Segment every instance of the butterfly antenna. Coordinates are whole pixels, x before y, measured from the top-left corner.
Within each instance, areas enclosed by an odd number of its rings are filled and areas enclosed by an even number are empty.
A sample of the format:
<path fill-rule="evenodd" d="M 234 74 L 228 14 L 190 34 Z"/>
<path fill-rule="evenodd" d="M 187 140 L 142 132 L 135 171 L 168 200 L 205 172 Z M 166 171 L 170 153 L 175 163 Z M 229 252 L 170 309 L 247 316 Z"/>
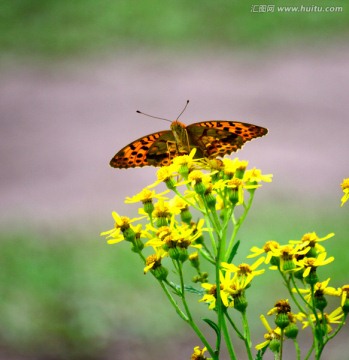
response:
<path fill-rule="evenodd" d="M 186 109 L 189 103 L 189 100 L 187 100 L 185 105 L 183 109 L 176 119 L 176 122 L 184 112 Z"/>
<path fill-rule="evenodd" d="M 171 120 L 159 117 L 147 114 L 138 110 L 136 112 L 143 115 L 153 118 L 162 120 L 167 121 L 172 123 L 172 121 Z"/>

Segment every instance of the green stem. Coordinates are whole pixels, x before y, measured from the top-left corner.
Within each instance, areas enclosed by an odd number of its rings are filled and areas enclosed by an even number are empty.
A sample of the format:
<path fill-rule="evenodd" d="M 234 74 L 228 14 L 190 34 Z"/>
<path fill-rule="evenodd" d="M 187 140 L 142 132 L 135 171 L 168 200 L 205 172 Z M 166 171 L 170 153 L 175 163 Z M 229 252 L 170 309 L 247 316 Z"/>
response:
<path fill-rule="evenodd" d="M 280 348 L 279 355 L 279 359 L 282 360 L 283 352 L 284 335 L 284 329 L 281 329 L 280 342 Z"/>
<path fill-rule="evenodd" d="M 202 343 L 203 343 L 214 360 L 219 360 L 218 356 L 215 351 L 214 351 L 205 337 L 193 319 L 192 315 L 186 300 L 185 293 L 184 279 L 182 269 L 182 263 L 178 261 L 178 265 L 180 281 L 181 291 L 181 297 L 182 301 L 185 311 L 187 319 L 187 322 L 192 328 L 200 339 Z"/>
<path fill-rule="evenodd" d="M 159 283 L 163 290 L 164 290 L 165 294 L 169 300 L 172 305 L 175 309 L 178 315 L 186 322 L 190 321 L 189 320 L 188 318 L 179 307 L 175 300 L 173 298 L 171 294 L 163 282 L 164 281 L 158 280 Z"/>
<path fill-rule="evenodd" d="M 308 360 L 310 357 L 310 356 L 312 353 L 315 347 L 315 342 L 313 341 L 312 345 L 308 351 L 308 352 L 305 358 L 304 359 L 304 360 Z"/>
<path fill-rule="evenodd" d="M 230 324 L 233 328 L 241 340 L 244 340 L 244 336 L 237 327 L 229 315 L 227 311 L 226 310 L 225 315 L 228 320 Z"/>
<path fill-rule="evenodd" d="M 248 322 L 247 317 L 246 311 L 243 311 L 242 314 L 243 323 L 244 331 L 244 341 L 246 350 L 249 360 L 251 360 L 253 359 L 251 351 L 251 340 L 249 326 Z"/>
<path fill-rule="evenodd" d="M 203 257 L 212 264 L 215 265 L 215 261 L 213 256 L 208 248 L 205 243 L 203 243 L 201 244 L 203 249 L 198 249 L 198 250 Z"/>
<path fill-rule="evenodd" d="M 217 291 L 216 300 L 216 304 L 218 319 L 218 326 L 221 331 L 223 331 L 223 335 L 227 348 L 229 355 L 231 360 L 237 360 L 234 350 L 228 330 L 226 322 L 224 316 L 225 308 L 220 295 L 220 268 L 221 266 L 223 249 L 225 249 L 225 241 L 226 239 L 224 235 L 218 239 L 217 257 L 216 266 L 216 293 Z"/>
<path fill-rule="evenodd" d="M 221 225 L 217 215 L 216 212 L 210 211 L 209 207 L 208 207 L 204 197 L 201 197 L 202 201 L 205 207 L 205 214 L 210 220 L 211 224 L 213 224 L 215 230 L 217 233 Z"/>
<path fill-rule="evenodd" d="M 323 330 L 321 322 L 319 318 L 315 307 L 314 306 L 315 302 L 314 293 L 314 285 L 310 283 L 311 291 L 311 301 L 312 299 L 311 309 L 315 318 L 315 328 L 313 328 L 313 332 L 315 347 L 315 358 L 316 360 L 320 359 L 321 353 L 323 349 Z"/>
<path fill-rule="evenodd" d="M 194 208 L 199 211 L 203 213 L 203 215 L 206 215 L 203 210 L 203 209 L 196 205 L 190 201 L 185 197 L 175 188 L 174 190 L 173 188 L 173 192 L 179 197 L 186 202 L 186 203 Z M 190 188 L 189 190 L 191 190 Z"/>
<path fill-rule="evenodd" d="M 342 321 L 338 326 L 334 332 L 324 340 L 318 352 L 318 359 L 320 359 L 322 352 L 326 344 L 337 335 L 345 323 L 345 319 L 346 317 L 347 316 L 343 317 Z M 322 318 L 324 318 L 324 314 L 323 313 Z M 326 326 L 326 324 L 324 321 L 324 326 Z"/>
<path fill-rule="evenodd" d="M 299 345 L 297 340 L 295 338 L 293 341 L 294 343 L 296 355 L 296 359 L 299 360 L 300 360 L 301 353 Z"/>
<path fill-rule="evenodd" d="M 213 234 L 212 228 L 210 220 L 208 216 L 205 216 L 205 220 L 208 225 L 209 229 L 209 233 L 211 245 L 213 251 L 215 255 L 217 255 L 217 251 L 216 240 Z"/>
<path fill-rule="evenodd" d="M 226 322 L 224 317 L 223 316 L 222 322 L 223 334 L 230 357 L 231 360 L 236 360 L 237 358 L 235 354 L 234 350 L 229 333 Z"/>
<path fill-rule="evenodd" d="M 294 295 L 290 286 L 290 281 L 289 281 L 290 279 L 297 293 L 304 303 L 308 305 L 309 307 L 309 305 L 303 296 L 300 292 L 294 278 L 292 274 L 290 276 L 289 280 L 286 279 L 282 272 L 281 273 L 286 283 L 286 285 L 292 299 L 298 308 L 303 314 L 307 314 L 307 311 L 303 308 Z"/>
<path fill-rule="evenodd" d="M 218 239 L 217 256 L 216 260 L 215 269 L 215 274 L 216 294 L 216 302 L 217 316 L 218 328 L 220 332 L 222 331 L 223 321 L 223 306 L 220 294 L 220 277 L 221 249 L 223 240 L 219 238 Z"/>
<path fill-rule="evenodd" d="M 229 243 L 228 250 L 227 250 L 225 258 L 228 259 L 229 259 L 234 245 L 236 236 L 240 227 L 244 221 L 248 213 L 250 208 L 251 208 L 254 197 L 255 192 L 254 191 L 252 192 L 251 190 L 249 200 L 246 206 L 244 203 L 244 211 L 243 213 L 235 224 L 230 242 Z"/>

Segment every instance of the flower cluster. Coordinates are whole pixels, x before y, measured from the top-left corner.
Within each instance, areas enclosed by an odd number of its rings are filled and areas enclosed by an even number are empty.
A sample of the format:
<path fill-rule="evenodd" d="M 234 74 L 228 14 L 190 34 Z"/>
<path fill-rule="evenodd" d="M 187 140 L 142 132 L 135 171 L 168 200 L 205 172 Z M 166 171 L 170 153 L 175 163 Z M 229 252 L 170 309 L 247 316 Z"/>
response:
<path fill-rule="evenodd" d="M 295 340 L 298 334 L 297 322 L 303 323 L 303 329 L 307 327 L 311 328 L 316 346 L 312 349 L 315 353 L 315 358 L 319 359 L 324 347 L 342 327 L 348 312 L 346 305 L 348 301 L 347 284 L 339 288 L 329 287 L 330 278 L 320 282 L 317 269 L 333 262 L 334 257 L 327 257 L 326 249 L 319 243 L 334 237 L 333 232 L 321 238 L 314 232 L 303 235 L 301 240 L 290 240 L 287 245 L 281 245 L 275 241 L 268 241 L 262 248 L 252 247 L 250 257 L 266 254 L 266 263 L 271 265 L 270 270 L 278 270 L 298 311 L 296 314 L 291 312 L 291 307 L 288 300 L 279 300 L 267 315 L 276 314 L 275 321 L 276 328 L 272 329 L 263 314 L 261 319 L 267 330 L 265 337 L 266 341 L 256 346 L 256 350 L 265 351 L 267 347 L 276 354 L 282 354 L 283 341 L 288 338 Z M 327 296 L 338 297 L 339 306 L 329 313 L 325 312 L 328 304 Z M 334 333 L 331 324 L 337 324 L 337 328 Z M 297 352 L 299 351 L 297 342 L 295 343 Z M 301 285 L 297 285 L 300 280 Z"/>
<path fill-rule="evenodd" d="M 253 348 L 247 319 L 248 295 L 257 277 L 266 271 L 262 266 L 278 272 L 289 293 L 297 312 L 291 312 L 291 306 L 288 300 L 278 300 L 267 315 L 275 315 L 275 328 L 270 326 L 264 315 L 260 318 L 267 330 L 265 341 L 255 347 L 258 351 L 256 359 L 261 359 L 268 348 L 275 353 L 276 358 L 282 359 L 283 342 L 287 339 L 292 339 L 297 347 L 298 323 L 312 330 L 314 343 L 308 356 L 314 351 L 315 358 L 319 359 L 324 347 L 342 327 L 349 310 L 349 284 L 337 289 L 329 286 L 330 278 L 320 280 L 317 269 L 331 264 L 335 259 L 327 254 L 323 242 L 333 237 L 333 232 L 321 238 L 314 232 L 308 233 L 298 240 L 290 240 L 285 246 L 274 240 L 267 241 L 262 248 L 253 246 L 247 259 L 257 258 L 252 264 L 235 262 L 235 258 L 240 244 L 239 231 L 252 205 L 256 192 L 264 182 L 272 182 L 272 174 L 265 175 L 257 168 L 248 169 L 248 162 L 237 159 L 195 159 L 195 149 L 188 155 L 175 157 L 171 165 L 160 168 L 157 173 L 157 180 L 134 196 L 125 198 L 128 204 L 139 203 L 139 217 L 132 219 L 113 212 L 114 228 L 101 233 L 110 245 L 125 241 L 130 243 L 133 250 L 143 261 L 143 272 L 154 276 L 177 313 L 195 332 L 204 347 L 195 346 L 191 359 L 207 359 L 206 352 L 215 360 L 220 359 L 221 349 L 224 343 L 230 359 L 237 359 L 231 334 L 233 330 L 243 342 L 249 360 L 253 359 L 252 352 Z M 188 302 L 189 296 L 196 296 L 198 302 L 206 304 L 212 316 L 204 321 L 217 335 L 214 347 L 204 334 L 193 315 Z M 340 305 L 331 312 L 326 312 L 328 296 L 339 298 Z M 347 198 L 342 197 L 342 205 L 348 198 L 348 183 L 341 184 Z M 241 325 L 237 324 L 232 315 L 234 311 L 241 315 Z M 158 186 L 166 187 L 164 191 L 156 192 Z M 333 324 L 337 325 L 336 330 L 332 329 Z"/>

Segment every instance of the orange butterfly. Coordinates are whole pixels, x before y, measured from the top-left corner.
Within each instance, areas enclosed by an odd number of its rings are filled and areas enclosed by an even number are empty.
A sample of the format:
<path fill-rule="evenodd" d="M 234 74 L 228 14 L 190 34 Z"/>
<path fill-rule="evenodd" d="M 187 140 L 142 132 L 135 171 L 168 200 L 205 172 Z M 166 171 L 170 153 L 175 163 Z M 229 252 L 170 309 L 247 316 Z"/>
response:
<path fill-rule="evenodd" d="M 214 158 L 235 152 L 242 147 L 244 143 L 258 137 L 266 135 L 268 131 L 267 129 L 256 125 L 232 121 L 220 121 L 214 120 L 195 123 L 187 126 L 176 120 L 171 123 L 170 130 L 161 131 L 139 138 L 123 148 L 111 159 L 110 165 L 115 168 L 127 168 L 149 166 L 162 166 L 169 165 L 175 156 L 180 155 L 189 154 L 192 148 L 196 148 L 195 158 Z"/>

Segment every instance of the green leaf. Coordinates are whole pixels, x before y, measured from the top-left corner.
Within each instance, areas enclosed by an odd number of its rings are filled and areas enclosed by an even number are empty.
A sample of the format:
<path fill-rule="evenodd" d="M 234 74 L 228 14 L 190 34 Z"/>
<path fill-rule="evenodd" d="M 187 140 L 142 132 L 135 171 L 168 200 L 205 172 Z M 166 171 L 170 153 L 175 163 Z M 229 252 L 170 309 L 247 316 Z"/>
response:
<path fill-rule="evenodd" d="M 269 346 L 266 346 L 262 349 L 258 350 L 258 352 L 257 352 L 255 360 L 262 360 L 265 353 L 268 347 Z"/>
<path fill-rule="evenodd" d="M 228 263 L 231 263 L 237 253 L 239 245 L 240 245 L 240 240 L 238 240 L 232 249 L 232 250 L 228 258 Z"/>
<path fill-rule="evenodd" d="M 217 347 L 219 350 L 219 346 L 221 342 L 221 332 L 218 326 L 215 322 L 210 319 L 206 318 L 204 318 L 203 321 L 207 323 L 215 332 L 217 336 L 217 342 L 216 340 Z"/>

